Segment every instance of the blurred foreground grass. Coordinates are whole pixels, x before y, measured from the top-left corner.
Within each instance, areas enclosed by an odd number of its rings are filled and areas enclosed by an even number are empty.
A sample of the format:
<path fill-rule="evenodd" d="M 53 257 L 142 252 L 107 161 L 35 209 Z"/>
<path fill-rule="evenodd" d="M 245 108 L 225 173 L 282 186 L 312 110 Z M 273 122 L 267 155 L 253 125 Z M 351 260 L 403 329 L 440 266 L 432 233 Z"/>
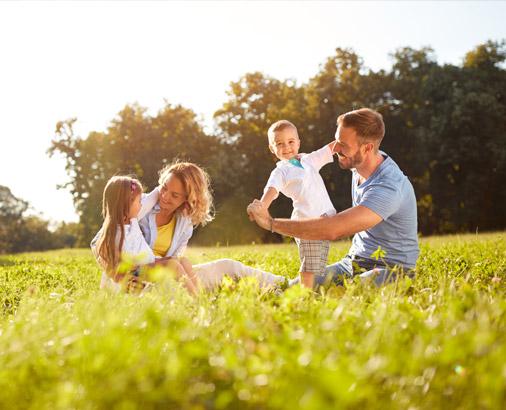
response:
<path fill-rule="evenodd" d="M 0 257 L 0 408 L 67 409 L 143 408 L 324 409 L 328 408 L 427 409 L 439 408 L 472 409 L 505 408 L 506 400 L 506 233 L 491 234 L 437 237 L 422 240 L 422 251 L 415 280 L 404 279 L 380 289 L 354 281 L 317 295 L 300 288 L 292 288 L 280 295 L 260 291 L 252 281 L 229 282 L 219 291 L 192 299 L 183 290 L 155 291 L 140 297 L 98 291 L 100 272 L 88 250 L 67 250 Z M 244 247 L 190 248 L 187 254 L 195 264 L 226 256 L 277 273 L 294 277 L 298 268 L 296 245 L 253 245 Z M 340 242 L 332 245 L 329 261 L 335 261 L 346 254 L 349 242 Z"/>

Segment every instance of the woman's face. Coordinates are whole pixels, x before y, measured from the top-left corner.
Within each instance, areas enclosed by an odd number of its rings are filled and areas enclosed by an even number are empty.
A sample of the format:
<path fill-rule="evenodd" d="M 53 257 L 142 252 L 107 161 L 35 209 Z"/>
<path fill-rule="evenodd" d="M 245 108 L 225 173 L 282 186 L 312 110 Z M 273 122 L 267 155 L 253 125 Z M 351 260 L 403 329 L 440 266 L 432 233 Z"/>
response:
<path fill-rule="evenodd" d="M 166 212 L 171 213 L 175 212 L 179 207 L 185 203 L 187 196 L 187 194 L 182 183 L 178 177 L 170 173 L 164 184 L 161 186 L 159 200 L 159 204 L 161 209 Z"/>

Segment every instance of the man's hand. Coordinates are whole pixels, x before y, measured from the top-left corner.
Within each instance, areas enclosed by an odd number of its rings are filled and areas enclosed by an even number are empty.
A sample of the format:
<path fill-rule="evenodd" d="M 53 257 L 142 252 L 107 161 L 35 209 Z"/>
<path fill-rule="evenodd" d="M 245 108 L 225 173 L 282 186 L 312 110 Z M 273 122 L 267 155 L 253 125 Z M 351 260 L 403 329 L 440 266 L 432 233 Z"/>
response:
<path fill-rule="evenodd" d="M 255 199 L 252 203 L 249 204 L 247 208 L 247 212 L 251 220 L 253 218 L 258 225 L 263 229 L 270 230 L 271 226 L 271 217 L 265 204 L 259 200 Z"/>

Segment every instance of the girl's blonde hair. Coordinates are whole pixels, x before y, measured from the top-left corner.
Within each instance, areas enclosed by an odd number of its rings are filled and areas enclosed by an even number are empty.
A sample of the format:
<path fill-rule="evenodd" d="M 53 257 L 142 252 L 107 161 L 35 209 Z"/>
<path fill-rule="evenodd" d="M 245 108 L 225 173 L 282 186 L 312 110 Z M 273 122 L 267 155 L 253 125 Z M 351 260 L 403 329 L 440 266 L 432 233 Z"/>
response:
<path fill-rule="evenodd" d="M 125 235 L 124 226 L 128 221 L 131 205 L 136 196 L 142 193 L 143 189 L 141 183 L 136 179 L 126 176 L 113 176 L 107 183 L 103 192 L 102 213 L 104 220 L 101 230 L 101 234 L 97 242 L 97 250 L 101 261 L 108 275 L 113 276 L 116 272 L 120 259 L 120 250 L 122 249 Z M 117 236 L 118 226 L 120 230 L 119 244 L 117 241 Z"/>
<path fill-rule="evenodd" d="M 186 206 L 182 211 L 191 219 L 193 226 L 201 225 L 203 226 L 213 220 L 213 200 L 210 185 L 210 179 L 208 174 L 201 168 L 197 165 L 189 162 L 183 162 L 177 161 L 159 170 L 159 184 L 164 185 L 171 174 L 179 179 L 183 185 L 187 196 Z"/>

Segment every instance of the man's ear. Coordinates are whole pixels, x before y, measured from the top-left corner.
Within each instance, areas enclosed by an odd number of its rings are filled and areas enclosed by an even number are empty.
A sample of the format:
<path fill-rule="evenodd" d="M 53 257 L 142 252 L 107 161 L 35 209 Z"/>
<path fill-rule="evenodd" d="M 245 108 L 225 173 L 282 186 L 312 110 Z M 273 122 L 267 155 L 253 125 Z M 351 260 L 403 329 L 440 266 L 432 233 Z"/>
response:
<path fill-rule="evenodd" d="M 374 150 L 374 143 L 371 142 L 366 144 L 366 152 L 373 152 Z"/>

